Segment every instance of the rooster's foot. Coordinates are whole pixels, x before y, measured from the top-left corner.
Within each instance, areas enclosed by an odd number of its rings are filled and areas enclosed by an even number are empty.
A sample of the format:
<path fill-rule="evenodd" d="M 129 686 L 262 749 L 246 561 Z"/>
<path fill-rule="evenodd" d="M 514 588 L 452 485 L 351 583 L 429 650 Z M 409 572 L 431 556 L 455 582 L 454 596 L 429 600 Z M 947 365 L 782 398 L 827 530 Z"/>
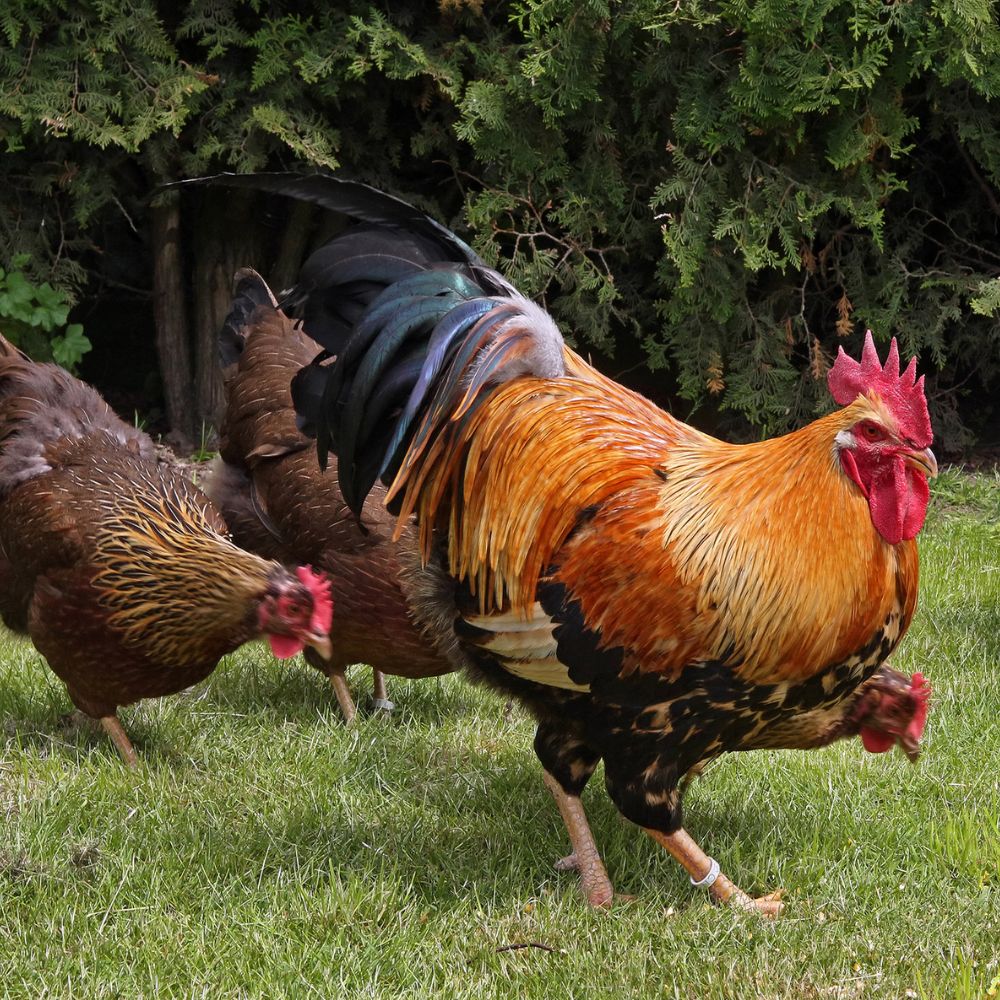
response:
<path fill-rule="evenodd" d="M 779 888 L 773 892 L 761 897 L 753 898 L 746 893 L 734 887 L 733 891 L 724 902 L 728 905 L 752 912 L 756 911 L 762 916 L 768 918 L 778 917 L 784 908 L 784 904 L 781 900 L 785 890 Z"/>
<path fill-rule="evenodd" d="M 646 832 L 672 855 L 687 871 L 694 887 L 707 889 L 714 901 L 738 907 L 745 910 L 758 912 L 763 917 L 772 918 L 778 916 L 785 906 L 780 900 L 783 890 L 778 890 L 766 896 L 754 899 L 737 887 L 720 869 L 718 862 L 707 856 L 684 829 L 680 828 L 668 834 L 647 827 Z"/>
<path fill-rule="evenodd" d="M 553 866 L 556 871 L 564 872 L 573 871 L 579 871 L 579 862 L 576 853 L 574 852 L 555 861 Z"/>

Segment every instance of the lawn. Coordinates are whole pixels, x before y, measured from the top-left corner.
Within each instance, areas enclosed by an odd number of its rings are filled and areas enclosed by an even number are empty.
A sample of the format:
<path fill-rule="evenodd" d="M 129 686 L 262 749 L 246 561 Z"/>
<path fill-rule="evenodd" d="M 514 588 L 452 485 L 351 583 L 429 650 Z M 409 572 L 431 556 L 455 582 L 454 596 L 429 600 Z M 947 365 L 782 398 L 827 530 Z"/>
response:
<path fill-rule="evenodd" d="M 984 998 L 1000 973 L 1000 477 L 942 475 L 921 544 L 921 602 L 914 625 L 893 661 L 901 671 L 925 671 L 935 688 L 923 759 L 914 767 L 899 754 L 869 756 L 856 739 L 818 752 L 738 754 L 715 765 L 687 796 L 687 826 L 739 885 L 754 893 L 784 885 L 789 906 L 776 922 L 708 905 L 673 862 L 617 813 L 595 779 L 585 799 L 615 887 L 635 897 L 602 914 L 586 910 L 572 876 L 551 868 L 568 844 L 531 749 L 532 725 L 522 712 L 456 678 L 390 685 L 397 709 L 389 721 L 364 713 L 347 729 L 323 677 L 302 665 L 280 666 L 257 646 L 226 660 L 208 682 L 182 696 L 142 704 L 121 713 L 144 764 L 129 774 L 104 736 L 61 722 L 71 704 L 31 645 L 0 634 L 0 995 L 12 997 L 450 997 L 905 998 Z M 352 679 L 364 702 L 368 671 L 356 670 Z"/>

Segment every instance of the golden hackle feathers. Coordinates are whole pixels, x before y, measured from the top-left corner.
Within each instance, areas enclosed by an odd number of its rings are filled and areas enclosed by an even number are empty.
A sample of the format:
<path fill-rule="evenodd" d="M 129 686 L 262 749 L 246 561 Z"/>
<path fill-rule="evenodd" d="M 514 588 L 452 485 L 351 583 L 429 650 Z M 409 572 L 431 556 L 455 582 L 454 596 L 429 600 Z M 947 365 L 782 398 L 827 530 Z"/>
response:
<path fill-rule="evenodd" d="M 585 508 L 611 498 L 637 476 L 649 476 L 673 442 L 702 436 L 664 413 L 643 398 L 598 374 L 567 349 L 567 367 L 580 376 L 549 380 L 523 378 L 504 384 L 466 421 L 446 419 L 408 478 L 393 485 L 402 495 L 400 526 L 415 512 L 419 517 L 421 549 L 428 558 L 440 512 L 448 510 L 449 565 L 451 574 L 467 580 L 483 611 L 509 604 L 524 612 L 532 605 L 536 583 Z"/>
<path fill-rule="evenodd" d="M 888 546 L 874 532 L 865 500 L 838 467 L 835 436 L 879 408 L 879 400 L 864 398 L 787 436 L 749 445 L 731 445 L 697 432 L 601 374 L 567 349 L 567 378 L 548 380 L 525 378 L 501 386 L 467 421 L 445 421 L 401 488 L 403 518 L 418 514 L 422 550 L 428 559 L 438 528 L 446 539 L 449 573 L 467 582 L 483 614 L 509 608 L 529 618 L 539 583 L 552 571 L 570 589 L 590 629 L 600 632 L 604 647 L 622 646 L 631 652 L 625 669 L 671 671 L 703 658 L 728 661 L 747 679 L 792 679 L 852 653 L 893 614 L 909 621 L 916 592 L 916 551 L 914 545 Z M 905 581 L 901 592 L 894 582 L 899 571 Z"/>
<path fill-rule="evenodd" d="M 782 438 L 740 446 L 713 441 L 675 447 L 664 463 L 665 482 L 639 482 L 569 542 L 559 558 L 559 578 L 571 588 L 590 627 L 600 630 L 605 645 L 631 649 L 636 668 L 670 671 L 701 660 L 728 661 L 744 679 L 775 682 L 807 676 L 820 665 L 843 661 L 888 623 L 889 630 L 903 628 L 913 614 L 917 581 L 916 545 L 889 546 L 874 531 L 865 500 L 837 467 L 832 442 L 846 420 L 841 411 Z"/>
<path fill-rule="evenodd" d="M 81 468 L 67 489 L 87 491 L 94 506 L 92 564 L 92 579 L 111 628 L 123 635 L 124 642 L 163 664 L 204 655 L 218 657 L 219 636 L 233 648 L 258 632 L 254 611 L 278 565 L 236 547 L 224 536 L 225 524 L 200 494 L 177 473 L 142 463 L 125 463 L 114 454 L 94 455 L 89 465 Z M 148 627 L 151 619 L 157 622 L 155 630 Z"/>

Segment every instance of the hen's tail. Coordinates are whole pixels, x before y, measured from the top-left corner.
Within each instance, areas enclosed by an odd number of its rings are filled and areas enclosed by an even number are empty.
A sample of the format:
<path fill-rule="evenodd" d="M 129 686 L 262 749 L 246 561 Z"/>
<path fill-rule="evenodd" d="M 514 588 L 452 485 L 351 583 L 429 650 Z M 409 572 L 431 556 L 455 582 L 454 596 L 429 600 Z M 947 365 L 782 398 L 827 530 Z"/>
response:
<path fill-rule="evenodd" d="M 31 358 L 5 338 L 1 333 L 0 336 L 0 359 L 16 359 L 19 361 L 30 362 Z"/>
<path fill-rule="evenodd" d="M 446 441 L 461 429 L 496 386 L 523 375 L 557 378 L 565 372 L 562 337 L 550 316 L 516 292 L 500 274 L 489 267 L 455 234 L 405 202 L 360 183 L 321 176 L 271 175 L 220 176 L 207 181 L 245 185 L 312 201 L 361 221 L 314 253 L 303 267 L 298 285 L 279 299 L 280 306 L 299 312 L 306 332 L 326 350 L 293 381 L 293 400 L 302 428 L 316 435 L 321 465 L 334 450 L 343 497 L 357 514 L 378 477 L 391 486 L 390 499 L 437 484 L 456 460 Z M 226 336 L 239 340 L 237 319 Z"/>
<path fill-rule="evenodd" d="M 226 405 L 220 430 L 220 450 L 225 462 L 245 471 L 254 468 L 257 463 L 302 450 L 310 445 L 298 429 L 292 403 L 290 386 L 293 376 L 316 356 L 321 348 L 278 308 L 275 297 L 259 274 L 247 267 L 236 273 L 230 310 L 218 334 L 220 358 L 226 370 Z"/>
<path fill-rule="evenodd" d="M 253 268 L 241 268 L 234 276 L 233 296 L 229 311 L 218 334 L 218 346 L 221 363 L 225 367 L 237 363 L 244 350 L 250 332 L 253 315 L 260 306 L 270 306 L 277 309 L 277 301 L 267 284 Z"/>

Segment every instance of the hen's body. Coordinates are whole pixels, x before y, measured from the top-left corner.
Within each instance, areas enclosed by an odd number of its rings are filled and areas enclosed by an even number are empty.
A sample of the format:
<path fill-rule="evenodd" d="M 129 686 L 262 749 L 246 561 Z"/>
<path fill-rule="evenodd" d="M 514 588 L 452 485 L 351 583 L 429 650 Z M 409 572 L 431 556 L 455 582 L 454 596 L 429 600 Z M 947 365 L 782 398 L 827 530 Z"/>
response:
<path fill-rule="evenodd" d="M 93 718 L 113 719 L 119 706 L 178 691 L 205 678 L 223 655 L 263 632 L 258 607 L 270 590 L 302 588 L 283 568 L 237 548 L 224 537 L 226 525 L 204 497 L 178 470 L 157 460 L 151 439 L 117 418 L 97 393 L 54 365 L 33 364 L 0 337 L 0 614 L 8 628 L 27 634 L 66 686 L 74 705 Z"/>
<path fill-rule="evenodd" d="M 266 286 L 254 272 L 241 273 L 233 311 L 226 325 L 238 350 L 225 358 L 233 363 L 227 374 L 227 405 L 221 434 L 220 458 L 206 489 L 227 520 L 236 543 L 258 554 L 288 562 L 307 562 L 322 569 L 331 581 L 334 604 L 332 657 L 328 662 L 311 655 L 309 661 L 332 677 L 346 715 L 353 715 L 353 706 L 336 680 L 346 667 L 363 661 L 382 673 L 412 678 L 436 676 L 456 669 L 447 659 L 457 646 L 451 628 L 436 620 L 436 591 L 449 585 L 443 576 L 423 571 L 412 525 L 405 526 L 400 544 L 391 543 L 395 519 L 383 508 L 384 488 L 376 489 L 365 504 L 361 526 L 340 495 L 335 477 L 318 469 L 312 442 L 297 430 L 290 389 L 291 378 L 317 355 L 320 348 L 271 303 Z"/>

